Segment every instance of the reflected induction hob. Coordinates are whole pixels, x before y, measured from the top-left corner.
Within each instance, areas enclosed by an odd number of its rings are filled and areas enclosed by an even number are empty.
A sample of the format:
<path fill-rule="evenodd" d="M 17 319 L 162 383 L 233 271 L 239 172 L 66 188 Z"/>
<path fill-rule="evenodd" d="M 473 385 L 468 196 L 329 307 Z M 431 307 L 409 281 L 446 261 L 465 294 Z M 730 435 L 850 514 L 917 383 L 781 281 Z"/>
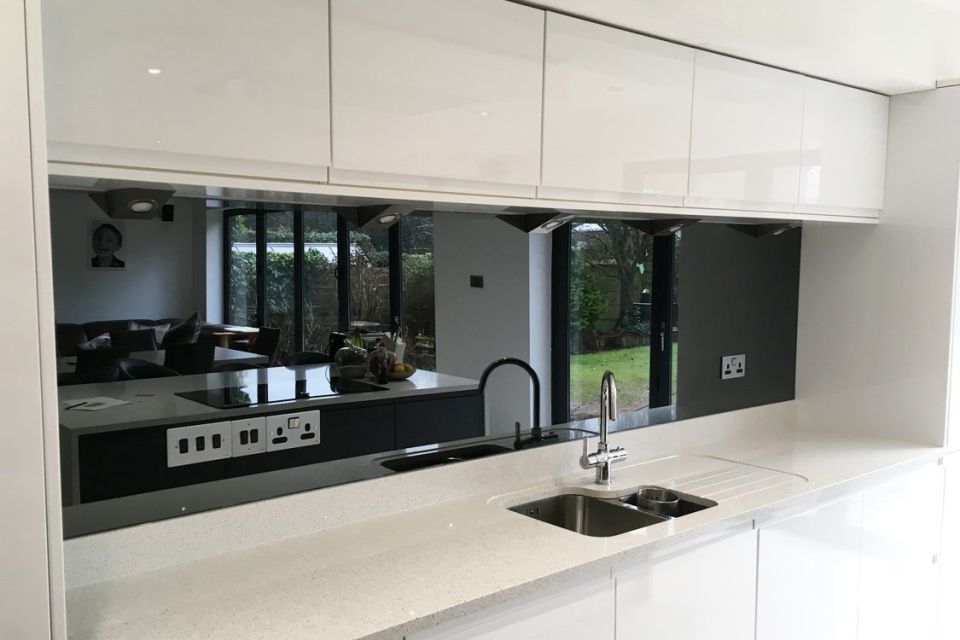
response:
<path fill-rule="evenodd" d="M 221 409 L 235 408 L 356 393 L 362 393 L 388 390 L 386 387 L 361 380 L 341 378 L 328 378 L 324 369 L 307 372 L 290 370 L 290 372 L 271 370 L 268 380 L 264 380 L 253 373 L 248 375 L 237 385 L 218 388 L 179 392 L 175 395 L 213 407 Z"/>

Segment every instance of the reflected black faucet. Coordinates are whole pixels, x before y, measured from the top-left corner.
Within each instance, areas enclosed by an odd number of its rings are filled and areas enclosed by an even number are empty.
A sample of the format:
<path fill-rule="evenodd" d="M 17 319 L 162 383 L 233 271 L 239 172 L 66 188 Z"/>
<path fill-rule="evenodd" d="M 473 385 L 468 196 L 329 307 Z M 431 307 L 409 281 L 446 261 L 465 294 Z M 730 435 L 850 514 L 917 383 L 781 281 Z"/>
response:
<path fill-rule="evenodd" d="M 504 357 L 493 362 L 485 368 L 481 375 L 479 383 L 479 392 L 483 396 L 489 375 L 496 369 L 505 365 L 514 365 L 524 370 L 530 376 L 533 386 L 533 422 L 531 430 L 537 440 L 541 440 L 540 415 L 540 381 L 536 371 L 526 362 L 516 357 Z M 519 423 L 517 423 L 515 448 L 520 449 L 523 443 L 520 438 Z"/>

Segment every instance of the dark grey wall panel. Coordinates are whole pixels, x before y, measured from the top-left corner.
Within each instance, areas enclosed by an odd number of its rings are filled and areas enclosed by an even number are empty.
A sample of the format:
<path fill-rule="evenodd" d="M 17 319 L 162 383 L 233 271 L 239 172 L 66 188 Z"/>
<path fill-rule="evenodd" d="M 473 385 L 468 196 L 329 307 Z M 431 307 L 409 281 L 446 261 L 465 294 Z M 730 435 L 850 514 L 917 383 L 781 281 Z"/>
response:
<path fill-rule="evenodd" d="M 754 238 L 723 225 L 702 223 L 683 229 L 680 247 L 679 272 L 679 339 L 677 401 L 678 418 L 686 418 L 794 399 L 801 230 L 795 229 L 780 235 Z M 738 379 L 720 380 L 721 356 L 746 353 L 746 377 Z"/>

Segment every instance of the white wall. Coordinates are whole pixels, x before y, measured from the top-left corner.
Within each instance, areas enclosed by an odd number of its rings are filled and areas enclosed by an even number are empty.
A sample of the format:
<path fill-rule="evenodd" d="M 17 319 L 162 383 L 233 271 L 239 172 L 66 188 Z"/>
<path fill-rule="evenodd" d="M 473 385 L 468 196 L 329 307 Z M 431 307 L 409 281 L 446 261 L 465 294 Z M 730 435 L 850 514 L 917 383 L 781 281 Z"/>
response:
<path fill-rule="evenodd" d="M 41 64 L 38 19 L 39 3 L 32 0 L 0 0 L 0 192 L 5 208 L 0 220 L 0 235 L 8 241 L 0 255 L 0 293 L 4 306 L 4 340 L 0 349 L 3 367 L 0 371 L 0 401 L 3 405 L 3 444 L 0 455 L 0 638 L 65 638 L 55 387 L 55 369 L 51 313 L 50 248 L 46 239 L 47 212 Z"/>
<path fill-rule="evenodd" d="M 800 420 L 806 427 L 865 432 L 936 446 L 943 444 L 946 416 L 957 222 L 958 169 L 960 162 L 960 87 L 891 97 L 884 211 L 877 227 L 805 224 L 802 247 L 797 359 L 797 399 Z"/>
<path fill-rule="evenodd" d="M 488 364 L 500 357 L 515 356 L 530 362 L 541 378 L 543 394 L 541 405 L 549 405 L 549 236 L 526 234 L 488 215 L 439 212 L 434 214 L 434 244 L 437 348 L 437 367 L 440 372 L 477 379 Z M 512 433 L 514 421 L 520 421 L 523 429 L 530 429 L 531 388 L 526 373 L 514 367 L 504 367 L 493 373 L 486 391 L 488 432 L 492 434 Z M 484 276 L 484 288 L 470 288 L 469 275 Z M 549 423 L 549 415 L 542 409 L 542 422 Z"/>
<path fill-rule="evenodd" d="M 552 425 L 551 402 L 552 374 L 551 357 L 552 299 L 551 295 L 552 275 L 552 243 L 550 234 L 531 234 L 529 241 L 529 316 L 530 351 L 528 360 L 538 374 L 541 382 L 541 425 Z"/>
<path fill-rule="evenodd" d="M 202 209 L 202 201 L 175 199 L 175 221 L 166 223 L 157 218 L 147 221 L 125 220 L 122 256 L 126 263 L 126 270 L 109 271 L 89 269 L 90 219 L 110 220 L 84 192 L 54 191 L 51 195 L 51 220 L 56 316 L 59 323 L 131 318 L 185 317 L 205 307 L 197 305 L 195 269 L 202 268 L 204 263 L 194 260 L 197 247 L 194 210 Z"/>
<path fill-rule="evenodd" d="M 223 321 L 223 209 L 211 209 L 193 216 L 194 220 L 195 247 L 194 262 L 196 268 L 195 275 L 194 307 L 199 310 L 204 321 L 219 323 Z"/>

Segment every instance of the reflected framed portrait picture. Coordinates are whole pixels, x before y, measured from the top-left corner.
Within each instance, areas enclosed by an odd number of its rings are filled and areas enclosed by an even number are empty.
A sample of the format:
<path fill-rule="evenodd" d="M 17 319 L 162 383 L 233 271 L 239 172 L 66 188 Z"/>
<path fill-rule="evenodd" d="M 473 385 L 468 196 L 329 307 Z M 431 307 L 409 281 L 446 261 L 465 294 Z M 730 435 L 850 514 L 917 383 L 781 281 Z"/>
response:
<path fill-rule="evenodd" d="M 88 241 L 89 253 L 88 269 L 108 271 L 117 271 L 126 269 L 126 261 L 123 249 L 125 228 L 122 222 L 114 220 L 95 219 L 90 221 Z"/>

